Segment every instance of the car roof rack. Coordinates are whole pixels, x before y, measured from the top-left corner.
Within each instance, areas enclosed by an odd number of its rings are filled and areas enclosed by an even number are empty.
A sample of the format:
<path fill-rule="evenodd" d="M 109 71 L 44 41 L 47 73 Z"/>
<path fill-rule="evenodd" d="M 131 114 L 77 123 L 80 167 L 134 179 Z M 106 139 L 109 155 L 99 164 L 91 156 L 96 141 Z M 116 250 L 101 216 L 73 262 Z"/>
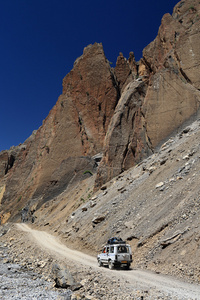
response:
<path fill-rule="evenodd" d="M 107 244 L 111 245 L 114 244 L 125 244 L 127 243 L 120 238 L 114 237 L 110 239 L 109 239 L 107 243 Z"/>

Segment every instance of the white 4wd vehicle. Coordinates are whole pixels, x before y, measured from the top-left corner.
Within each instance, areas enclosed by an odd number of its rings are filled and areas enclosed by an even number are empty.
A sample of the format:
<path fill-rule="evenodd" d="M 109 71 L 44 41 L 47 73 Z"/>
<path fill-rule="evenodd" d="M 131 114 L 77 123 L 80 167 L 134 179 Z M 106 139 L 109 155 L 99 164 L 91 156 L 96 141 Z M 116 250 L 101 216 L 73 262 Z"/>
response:
<path fill-rule="evenodd" d="M 132 254 L 130 245 L 126 244 L 125 242 L 120 239 L 115 238 L 111 238 L 108 242 L 103 248 L 102 253 L 101 253 L 97 256 L 98 264 L 100 267 L 104 265 L 108 265 L 109 268 L 112 269 L 116 267 L 124 267 L 128 270 L 132 261 Z"/>

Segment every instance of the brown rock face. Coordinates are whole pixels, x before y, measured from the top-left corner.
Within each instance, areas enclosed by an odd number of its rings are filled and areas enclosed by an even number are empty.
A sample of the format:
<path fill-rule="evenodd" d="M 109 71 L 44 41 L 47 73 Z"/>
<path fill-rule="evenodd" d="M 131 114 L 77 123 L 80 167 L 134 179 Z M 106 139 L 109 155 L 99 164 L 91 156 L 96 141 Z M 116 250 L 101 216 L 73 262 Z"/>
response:
<path fill-rule="evenodd" d="M 124 170 L 126 170 L 145 157 L 149 155 L 152 151 L 146 132 L 145 121 L 142 109 L 147 87 L 147 83 L 139 81 L 134 81 L 127 85 L 115 110 L 115 113 L 111 120 L 107 135 L 105 139 L 105 147 L 103 159 L 98 170 L 98 173 L 96 182 L 97 186 L 101 186 L 101 185 L 120 173 Z"/>
<path fill-rule="evenodd" d="M 8 152 L 6 151 L 2 151 L 0 154 L 0 178 L 4 177 L 6 173 L 6 171 L 8 167 L 8 159 L 9 161 Z"/>
<path fill-rule="evenodd" d="M 0 152 L 0 178 L 3 178 L 9 171 L 13 166 L 15 162 L 16 158 L 17 160 L 18 155 L 22 148 L 27 147 L 24 145 L 20 145 L 16 147 L 14 147 L 14 146 L 9 149 L 11 150 L 7 150 Z"/>
<path fill-rule="evenodd" d="M 200 94 L 192 85 L 185 82 L 179 77 L 176 73 L 169 69 L 162 69 L 154 75 L 151 78 L 147 93 L 145 99 L 143 109 L 145 115 L 146 129 L 147 136 L 148 136 L 152 146 L 154 148 L 163 140 L 168 136 L 176 129 L 180 127 L 184 122 L 192 116 L 198 113 L 198 110 L 200 102 Z"/>
<path fill-rule="evenodd" d="M 120 53 L 119 58 L 118 56 L 115 69 L 115 73 L 120 87 L 121 90 L 123 86 L 131 72 L 131 70 L 127 61 L 124 57 L 122 53 Z"/>
<path fill-rule="evenodd" d="M 76 60 L 73 70 L 63 79 L 63 93 L 41 126 L 31 139 L 27 141 L 26 149 L 22 149 L 17 160 L 8 176 L 7 185 L 2 201 L 6 210 L 17 211 L 26 205 L 28 199 L 40 199 L 37 201 L 42 202 L 49 197 L 48 189 L 51 189 L 55 181 L 53 175 L 63 161 L 68 159 L 68 167 L 66 166 L 66 174 L 71 174 L 71 179 L 74 175 L 76 158 L 89 155 L 93 155 L 103 150 L 103 144 L 110 119 L 114 112 L 118 99 L 118 88 L 109 64 L 105 57 L 102 45 L 96 43 L 85 48 L 82 56 Z M 79 158 L 79 162 L 82 167 L 81 172 L 84 172 L 83 168 L 88 169 L 88 165 L 84 163 Z M 56 186 L 62 186 L 57 181 Z M 68 180 L 65 185 L 67 187 Z M 12 199 L 12 204 L 9 200 Z"/>
<path fill-rule="evenodd" d="M 120 91 L 120 93 L 124 91 L 123 90 L 128 83 L 134 80 L 137 76 L 137 64 L 135 60 L 134 53 L 132 52 L 130 52 L 128 61 L 126 58 L 125 59 L 122 53 L 120 53 L 118 58 L 117 59 L 116 66 L 114 70 L 114 73 L 116 77 Z"/>
<path fill-rule="evenodd" d="M 154 148 L 163 139 L 167 137 L 172 131 L 179 127 L 182 123 L 193 115 L 198 112 L 200 96 L 199 89 L 200 56 L 199 52 L 200 46 L 200 24 L 198 14 L 200 7 L 199 1 L 181 1 L 176 5 L 172 17 L 168 13 L 164 16 L 156 39 L 149 45 L 145 48 L 143 53 L 145 62 L 149 67 L 151 71 L 151 78 L 145 101 L 144 111 L 146 112 L 147 131 Z"/>
<path fill-rule="evenodd" d="M 26 144 L 19 144 L 21 145 L 14 147 L 16 146 L 11 147 L 10 150 L 7 150 L 0 152 L 0 178 L 3 178 L 9 171 L 14 165 L 15 161 L 17 158 L 21 150 L 26 148 Z"/>
<path fill-rule="evenodd" d="M 93 154 L 102 151 L 103 143 L 111 116 L 112 116 L 119 97 L 119 93 L 116 81 L 104 53 L 102 45 L 96 43 L 93 45 L 89 45 L 86 49 L 85 47 L 83 55 L 75 61 L 73 70 L 63 79 L 63 106 L 70 96 L 73 100 L 73 107 L 74 113 L 73 117 L 76 121 L 80 132 L 83 149 L 83 154 Z"/>
<path fill-rule="evenodd" d="M 158 68 L 169 68 L 176 72 L 180 72 L 186 81 L 193 84 L 196 88 L 199 88 L 199 67 L 200 53 L 199 55 L 200 39 L 199 35 L 200 27 L 200 16 L 199 18 L 200 4 L 198 0 L 190 0 L 188 1 L 180 1 L 175 7 L 172 16 L 169 14 L 164 15 L 159 30 L 158 35 L 155 40 L 146 47 L 143 52 L 143 57 L 150 69 L 154 73 L 160 69 Z"/>
<path fill-rule="evenodd" d="M 37 150 L 42 148 L 42 154 L 37 189 L 35 195 L 41 194 L 41 190 L 46 190 L 46 186 L 51 179 L 53 173 L 63 161 L 70 157 L 90 156 L 102 151 L 104 139 L 110 119 L 114 112 L 118 99 L 118 91 L 116 83 L 109 64 L 105 57 L 102 45 L 96 43 L 85 48 L 82 56 L 76 60 L 73 70 L 63 79 L 63 93 L 59 98 L 55 106 L 42 126 L 38 131 L 36 137 L 38 143 Z M 38 152 L 38 157 L 41 155 Z"/>
<path fill-rule="evenodd" d="M 118 174 L 132 166 L 146 156 L 163 140 L 179 127 L 187 120 L 193 116 L 198 115 L 200 100 L 199 84 L 200 64 L 200 56 L 199 52 L 200 46 L 200 5 L 199 1 L 191 1 L 180 1 L 174 9 L 173 15 L 167 14 L 163 17 L 157 38 L 145 48 L 143 52 L 143 57 L 139 63 L 137 71 L 139 76 L 144 80 L 149 78 L 142 93 L 142 97 L 137 95 L 135 85 L 130 98 L 134 99 L 135 107 L 126 102 L 125 98 L 129 96 L 130 88 L 127 81 L 129 66 L 121 54 L 118 59 L 115 72 L 120 84 L 123 85 L 124 92 L 121 97 L 110 124 L 105 142 L 105 150 L 103 158 L 97 174 L 96 186 L 98 187 Z M 134 120 L 132 123 L 128 120 L 134 115 Z M 125 101 L 124 106 L 119 105 Z"/>

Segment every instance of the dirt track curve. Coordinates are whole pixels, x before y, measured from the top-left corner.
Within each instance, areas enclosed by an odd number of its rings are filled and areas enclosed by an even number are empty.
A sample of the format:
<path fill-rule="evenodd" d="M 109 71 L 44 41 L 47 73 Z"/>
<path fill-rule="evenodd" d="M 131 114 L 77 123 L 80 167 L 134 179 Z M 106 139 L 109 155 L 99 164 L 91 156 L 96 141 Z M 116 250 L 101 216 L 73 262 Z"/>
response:
<path fill-rule="evenodd" d="M 134 270 L 124 271 L 110 270 L 106 268 L 101 268 L 101 269 L 97 266 L 97 262 L 96 257 L 90 256 L 78 251 L 72 250 L 68 248 L 64 245 L 55 237 L 44 231 L 35 230 L 31 229 L 28 225 L 24 224 L 17 224 L 17 228 L 22 231 L 28 232 L 31 238 L 44 250 L 52 252 L 56 256 L 65 258 L 75 263 L 79 263 L 84 266 L 93 268 L 95 270 L 100 270 L 103 272 L 107 273 L 107 275 L 112 273 L 112 277 L 120 278 L 124 278 L 126 279 L 135 286 L 143 288 L 149 287 L 158 289 L 166 293 L 171 293 L 175 296 L 180 298 L 196 299 L 200 299 L 200 285 L 190 284 L 176 279 L 171 277 L 153 273 L 153 272 L 141 270 Z"/>

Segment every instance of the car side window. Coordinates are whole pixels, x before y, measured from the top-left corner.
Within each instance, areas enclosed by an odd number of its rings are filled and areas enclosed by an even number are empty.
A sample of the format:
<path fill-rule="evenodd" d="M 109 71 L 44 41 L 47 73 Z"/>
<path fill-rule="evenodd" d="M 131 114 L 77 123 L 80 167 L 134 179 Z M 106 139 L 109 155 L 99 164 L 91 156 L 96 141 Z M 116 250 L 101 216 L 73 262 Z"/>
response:
<path fill-rule="evenodd" d="M 114 247 L 112 245 L 110 248 L 110 253 L 114 253 Z"/>
<path fill-rule="evenodd" d="M 109 247 L 107 247 L 107 253 L 109 253 Z"/>
<path fill-rule="evenodd" d="M 102 251 L 102 253 L 106 253 L 106 247 L 104 247 Z"/>

